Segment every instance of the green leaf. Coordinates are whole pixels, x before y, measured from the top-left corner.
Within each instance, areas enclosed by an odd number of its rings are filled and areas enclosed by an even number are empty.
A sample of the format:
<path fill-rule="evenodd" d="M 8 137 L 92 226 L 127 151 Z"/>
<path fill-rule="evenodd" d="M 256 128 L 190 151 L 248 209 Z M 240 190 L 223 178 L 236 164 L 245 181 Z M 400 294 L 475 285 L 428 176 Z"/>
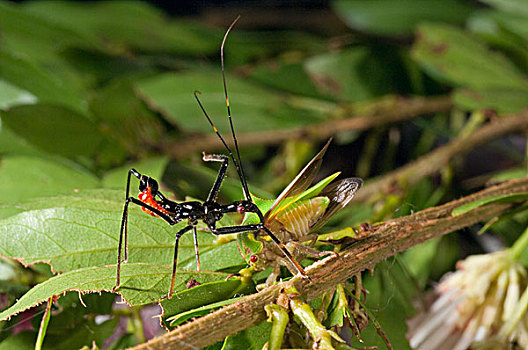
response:
<path fill-rule="evenodd" d="M 37 336 L 36 332 L 34 333 L 26 330 L 16 334 L 16 335 L 11 336 L 0 343 L 0 350 L 24 349 L 30 349 L 34 348 L 35 343 Z"/>
<path fill-rule="evenodd" d="M 53 314 L 50 321 L 46 335 L 47 338 L 50 335 L 63 335 L 66 330 L 70 330 L 80 326 L 82 327 L 87 315 L 108 315 L 112 313 L 112 306 L 116 298 L 115 294 L 105 292 L 100 294 L 93 293 L 82 295 L 80 298 L 78 292 L 67 292 L 66 295 L 62 295 L 54 304 Z"/>
<path fill-rule="evenodd" d="M 333 295 L 331 302 L 326 311 L 327 312 L 327 316 L 323 321 L 324 326 L 328 328 L 335 326 L 342 327 L 344 322 L 345 317 L 348 306 L 348 303 L 346 299 L 346 296 L 342 290 L 340 291 L 336 290 L 336 291 Z"/>
<path fill-rule="evenodd" d="M 214 271 L 225 270 L 234 271 L 244 267 L 247 263 L 240 254 L 236 241 L 231 241 L 227 243 L 218 244 L 216 243 L 222 240 L 225 236 L 217 236 L 213 242 L 208 245 L 207 239 L 203 244 L 200 235 L 199 237 L 200 261 L 202 268 Z M 189 259 L 185 262 L 182 262 L 179 266 L 190 269 L 195 268 L 195 264 L 194 259 Z M 221 221 L 217 227 L 227 226 Z M 211 234 L 205 233 L 210 236 L 215 237 Z"/>
<path fill-rule="evenodd" d="M 145 153 L 145 144 L 159 144 L 164 133 L 164 129 L 159 119 L 138 97 L 134 89 L 132 78 L 118 78 L 113 80 L 103 88 L 98 89 L 94 97 L 90 102 L 90 108 L 98 122 L 104 126 L 106 134 L 114 139 L 117 144 L 127 153 L 138 154 Z M 100 60 L 108 61 L 108 58 L 100 58 Z"/>
<path fill-rule="evenodd" d="M 240 233 L 237 237 L 238 244 L 240 248 L 245 256 L 245 259 L 250 257 L 250 255 L 257 254 L 261 252 L 263 247 L 263 243 L 261 241 L 254 239 L 253 233 L 245 232 L 244 233 Z"/>
<path fill-rule="evenodd" d="M 2 24 L 3 42 L 3 47 L 8 50 L 23 53 L 34 61 L 38 61 L 42 57 L 49 58 L 54 57 L 53 53 L 61 51 L 71 46 L 86 47 L 86 48 L 93 47 L 94 42 L 81 31 L 73 30 L 56 22 L 28 13 L 21 5 L 15 5 L 8 2 L 2 2 L 0 5 L 0 23 Z"/>
<path fill-rule="evenodd" d="M 523 15 L 528 17 L 528 7 L 524 0 L 482 0 L 482 2 L 486 3 L 496 8 L 504 11 Z"/>
<path fill-rule="evenodd" d="M 474 201 L 460 206 L 456 208 L 452 211 L 452 216 L 457 216 L 462 215 L 472 210 L 477 208 L 491 203 L 500 202 L 509 203 L 523 201 L 528 199 L 528 193 L 522 193 L 518 194 L 506 194 L 489 197 Z"/>
<path fill-rule="evenodd" d="M 0 313 L 0 320 L 5 320 L 16 314 L 46 301 L 49 297 L 59 295 L 68 291 L 78 291 L 82 293 L 110 291 L 114 288 L 116 280 L 116 265 L 102 267 L 91 267 L 67 272 L 53 277 L 44 282 L 39 284 L 34 287 L 18 300 L 16 304 Z M 129 305 L 140 305 L 158 301 L 167 294 L 171 280 L 172 268 L 165 265 L 134 263 L 122 264 L 121 275 L 121 285 L 117 292 L 121 294 Z M 175 290 L 184 290 L 188 280 L 194 279 L 201 283 L 205 283 L 225 279 L 227 274 L 218 272 L 194 271 L 188 271 L 178 270 L 176 276 Z"/>
<path fill-rule="evenodd" d="M 455 97 L 455 101 L 463 108 L 469 109 L 486 107 L 496 109 L 500 112 L 514 112 L 525 108 L 528 104 L 528 84 L 524 75 L 505 57 L 499 53 L 491 51 L 475 38 L 459 29 L 441 24 L 424 24 L 419 27 L 418 38 L 411 52 L 412 57 L 432 76 L 460 88 Z"/>
<path fill-rule="evenodd" d="M 273 64 L 267 65 L 261 64 L 254 68 L 250 73 L 250 77 L 254 80 L 269 87 L 293 93 L 311 97 L 319 98 L 323 97 L 332 98 L 332 94 L 325 94 L 319 90 L 310 77 L 304 66 L 303 60 L 298 62 L 274 62 Z"/>
<path fill-rule="evenodd" d="M 271 330 L 271 323 L 264 321 L 250 328 L 244 330 L 236 334 L 237 335 L 228 336 L 224 342 L 222 350 L 236 350 L 240 349 L 257 350 L 261 350 L 269 338 Z"/>
<path fill-rule="evenodd" d="M 40 105 L 28 105 L 15 107 L 1 113 L 2 123 L 7 127 L 22 137 L 29 143 L 46 152 L 52 153 L 71 158 L 94 155 L 104 138 L 95 124 L 80 114 L 72 110 L 57 106 L 38 104 Z"/>
<path fill-rule="evenodd" d="M 79 190 L 75 195 L 63 195 L 33 199 L 23 203 L 0 206 L 0 251 L 0 255 L 17 259 L 27 264 L 42 261 L 49 263 L 55 271 L 67 271 L 89 266 L 104 266 L 117 261 L 117 251 L 121 219 L 125 197 L 124 191 L 104 190 Z M 187 224 L 185 222 L 172 226 L 159 219 L 146 214 L 137 206 L 133 205 L 129 208 L 129 262 L 172 264 L 174 248 L 174 238 L 177 231 Z M 195 259 L 193 234 L 186 234 L 180 238 L 178 264 L 182 266 L 192 265 Z M 198 237 L 201 255 L 219 246 L 215 245 L 215 237 L 208 232 L 198 231 Z M 209 269 L 208 262 L 203 261 L 202 269 Z"/>
<path fill-rule="evenodd" d="M 465 89 L 457 89 L 453 97 L 455 104 L 467 110 L 473 110 L 487 108 L 491 108 L 502 113 L 513 113 L 521 111 L 528 107 L 528 91 L 511 89 L 493 90 L 473 91 Z"/>
<path fill-rule="evenodd" d="M 107 348 L 105 349 L 110 350 L 118 350 L 125 349 L 133 347 L 137 345 L 137 341 L 136 336 L 132 333 L 127 333 L 123 335 L 120 338 L 115 341 Z"/>
<path fill-rule="evenodd" d="M 72 330 L 63 328 L 63 334 L 57 335 L 47 335 L 44 341 L 43 350 L 58 350 L 81 349 L 84 347 L 92 348 L 94 343 L 101 348 L 106 340 L 113 334 L 119 324 L 119 317 L 114 317 L 99 324 L 94 321 L 89 319 L 79 325 Z"/>
<path fill-rule="evenodd" d="M 211 132 L 211 128 L 193 96 L 193 91 L 197 90 L 203 92 L 199 97 L 208 113 L 214 121 L 217 127 L 223 134 L 228 135 L 229 123 L 226 113 L 226 105 L 220 71 L 204 69 L 179 74 L 169 73 L 142 80 L 137 85 L 146 102 L 165 116 L 172 122 L 187 131 L 196 131 L 208 134 Z M 312 121 L 319 121 L 318 117 L 305 113 L 301 113 L 289 107 L 281 100 L 277 94 L 232 76 L 228 75 L 227 80 L 230 104 L 237 132 L 245 132 L 254 131 L 257 124 L 259 130 L 284 129 L 306 124 Z"/>
<path fill-rule="evenodd" d="M 219 36 L 214 35 L 212 31 L 181 21 L 169 21 L 164 13 L 155 7 L 143 2 L 105 2 L 93 4 L 83 3 L 74 3 L 67 1 L 54 1 L 52 2 L 38 2 L 26 4 L 25 8 L 34 15 L 60 24 L 68 29 L 81 32 L 108 42 L 110 47 L 126 47 L 143 51 L 162 51 L 177 52 L 190 55 L 202 55 L 211 53 L 219 47 Z"/>
<path fill-rule="evenodd" d="M 462 88 L 455 94 L 455 101 L 463 108 L 469 109 L 480 108 L 494 108 L 501 112 L 515 112 L 527 107 L 528 85 L 525 78 L 510 61 L 500 54 L 489 50 L 480 42 L 470 35 L 456 28 L 438 24 L 428 24 L 420 26 L 418 39 L 415 44 L 411 53 L 413 57 L 427 71 L 436 78 Z"/>
<path fill-rule="evenodd" d="M 432 263 L 435 257 L 439 253 L 438 248 L 442 239 L 432 239 L 423 243 L 410 248 L 403 253 L 403 258 L 409 271 L 415 280 L 420 284 L 421 288 L 425 286 L 427 282 L 431 280 L 431 270 L 435 267 Z"/>
<path fill-rule="evenodd" d="M 105 340 L 111 336 L 119 322 L 119 318 L 115 317 L 111 319 L 99 324 L 91 320 L 86 320 L 77 327 L 70 329 L 63 329 L 63 334 L 59 334 L 55 335 L 47 334 L 42 349 L 45 350 L 63 350 L 80 349 L 84 346 L 92 348 L 94 342 L 97 346 L 102 347 Z M 35 343 L 37 336 L 35 332 L 25 330 L 12 336 L 0 343 L 0 350 L 25 349 L 34 349 Z"/>
<path fill-rule="evenodd" d="M 58 79 L 56 75 L 53 75 L 23 57 L 4 51 L 0 50 L 0 65 L 2 69 L 0 72 L 0 78 L 13 85 L 32 94 L 36 99 L 26 97 L 28 103 L 36 103 L 34 102 L 57 104 L 72 109 L 78 113 L 83 114 L 87 114 L 87 106 L 86 102 L 80 95 L 76 93 L 75 88 L 63 80 Z M 2 5 L 0 2 L 0 10 Z"/>
<path fill-rule="evenodd" d="M 7 204 L 0 208 L 0 251 L 0 255 L 20 260 L 26 265 L 41 261 L 49 263 L 55 271 L 67 271 L 89 266 L 103 266 L 117 261 L 117 251 L 120 227 L 124 201 L 124 191 L 104 190 L 78 190 L 77 194 L 38 198 L 17 204 Z M 131 205 L 129 209 L 128 229 L 129 261 L 168 264 L 172 264 L 175 234 L 188 223 L 184 222 L 171 226 L 162 220 L 146 214 L 137 206 Z M 199 247 L 202 269 L 209 270 L 235 269 L 245 265 L 234 241 L 226 244 L 217 243 L 217 237 L 208 232 L 198 230 Z M 179 243 L 178 268 L 195 268 L 195 255 L 193 235 L 190 233 L 182 236 Z M 218 226 L 229 224 L 227 220 L 222 220 Z"/>
<path fill-rule="evenodd" d="M 345 22 L 349 26 L 353 29 L 370 32 L 380 35 L 395 36 L 410 35 L 418 23 L 426 20 L 453 23 L 464 23 L 465 19 L 476 7 L 462 1 L 452 0 L 401 0 L 397 1 L 391 0 L 337 0 L 332 3 L 334 10 Z"/>
<path fill-rule="evenodd" d="M 0 183 L 4 184 L 3 194 L 3 198 L 0 202 L 22 201 L 31 198 L 42 196 L 48 196 L 60 194 L 71 194 L 78 189 L 86 189 L 98 187 L 99 181 L 95 176 L 76 168 L 40 157 L 22 156 L 6 156 L 0 162 Z"/>
<path fill-rule="evenodd" d="M 388 335 L 393 348 L 396 349 L 410 349 L 408 342 L 405 336 L 407 330 L 406 319 L 411 316 L 413 308 L 409 301 L 414 297 L 414 294 L 409 294 L 410 290 L 416 292 L 416 287 L 413 282 L 400 266 L 392 261 L 385 261 L 378 264 L 375 269 L 373 275 L 367 274 L 363 280 L 363 288 L 370 292 L 366 300 L 367 310 L 376 311 L 375 316 L 384 332 Z M 385 341 L 378 334 L 372 322 L 369 322 L 369 326 L 361 332 L 362 342 L 355 340 L 349 345 L 358 347 L 365 346 L 361 344 L 366 344 L 380 348 L 386 348 Z"/>
<path fill-rule="evenodd" d="M 32 104 L 37 102 L 37 97 L 29 92 L 14 85 L 0 78 L 0 109 L 4 110 L 16 105 Z"/>
<path fill-rule="evenodd" d="M 324 39 L 317 35 L 307 33 L 298 31 L 284 30 L 278 27 L 273 30 L 265 31 L 245 31 L 237 26 L 229 33 L 228 43 L 225 48 L 226 64 L 230 67 L 238 67 L 260 61 L 264 58 L 274 56 L 278 53 L 284 53 L 290 57 L 295 56 L 299 56 L 299 53 L 305 53 L 322 52 L 327 50 L 327 44 Z M 218 38 L 218 44 L 221 38 Z"/>
<path fill-rule="evenodd" d="M 499 47 L 504 51 L 511 54 L 510 58 L 517 62 L 518 66 L 526 68 L 527 63 L 526 59 L 528 48 L 528 44 L 526 41 L 528 38 L 528 24 L 526 20 L 527 17 L 516 13 L 510 13 L 491 10 L 481 10 L 469 18 L 467 25 L 470 30 L 482 37 L 489 43 L 495 47 Z"/>
<path fill-rule="evenodd" d="M 194 309 L 172 316 L 166 320 L 173 327 L 179 325 L 192 318 L 196 317 L 200 317 L 209 313 L 214 310 L 233 303 L 237 301 L 242 299 L 244 297 L 239 297 L 233 298 L 227 300 L 223 300 L 209 305 L 204 306 Z"/>
<path fill-rule="evenodd" d="M 103 187 L 116 188 L 120 188 L 124 190 L 126 187 L 126 182 L 129 170 L 133 168 L 140 172 L 160 181 L 169 161 L 168 157 L 151 157 L 132 164 L 129 164 L 119 168 L 107 172 L 103 178 L 102 183 Z"/>
<path fill-rule="evenodd" d="M 441 24 L 424 24 L 418 28 L 418 39 L 415 43 L 411 53 L 412 57 L 425 69 L 434 76 L 458 86 L 466 87 L 478 91 L 484 90 L 519 89 L 528 92 L 528 84 L 523 76 L 510 61 L 500 54 L 490 50 L 474 37 L 457 28 Z"/>
<path fill-rule="evenodd" d="M 333 99 L 352 101 L 360 101 L 369 99 L 376 95 L 364 78 L 365 75 L 363 63 L 367 61 L 371 53 L 366 48 L 354 48 L 335 53 L 323 54 L 306 59 L 304 66 L 312 80 L 323 95 L 332 96 Z"/>
<path fill-rule="evenodd" d="M 21 137 L 12 131 L 6 128 L 0 128 L 0 153 L 4 155 L 25 155 L 36 156 L 34 155 L 42 156 L 42 152 L 41 152 Z"/>
<path fill-rule="evenodd" d="M 208 305 L 225 300 L 230 299 L 241 284 L 241 279 L 230 279 L 226 281 L 217 281 L 200 285 L 195 287 L 178 292 L 170 300 L 166 299 L 160 302 L 163 309 L 163 319 L 165 320 L 171 317 L 203 306 Z"/>
<path fill-rule="evenodd" d="M 497 173 L 492 176 L 489 181 L 491 183 L 499 183 L 515 179 L 524 177 L 528 175 L 528 169 L 525 167 L 514 167 L 516 168 L 511 168 Z"/>

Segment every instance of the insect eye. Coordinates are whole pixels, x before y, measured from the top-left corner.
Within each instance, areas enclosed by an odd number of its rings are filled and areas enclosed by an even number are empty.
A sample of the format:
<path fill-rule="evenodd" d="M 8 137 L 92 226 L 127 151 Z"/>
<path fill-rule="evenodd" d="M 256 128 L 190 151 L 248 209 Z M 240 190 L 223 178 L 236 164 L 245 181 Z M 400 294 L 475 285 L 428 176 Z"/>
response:
<path fill-rule="evenodd" d="M 147 183 L 147 184 L 151 189 L 151 191 L 152 195 L 156 195 L 158 191 L 158 185 L 157 181 L 152 178 L 149 177 Z"/>
<path fill-rule="evenodd" d="M 258 257 L 255 255 L 251 255 L 250 258 L 250 262 L 252 263 L 256 263 L 258 261 Z"/>
<path fill-rule="evenodd" d="M 142 175 L 140 179 L 139 187 L 139 191 L 143 192 L 144 191 L 147 189 L 148 183 L 147 185 L 148 179 L 148 177 Z"/>
<path fill-rule="evenodd" d="M 140 180 L 139 189 L 142 192 L 146 190 L 146 189 L 150 187 L 150 188 L 152 195 L 156 195 L 158 191 L 158 185 L 157 181 L 152 178 L 148 176 L 142 175 Z"/>

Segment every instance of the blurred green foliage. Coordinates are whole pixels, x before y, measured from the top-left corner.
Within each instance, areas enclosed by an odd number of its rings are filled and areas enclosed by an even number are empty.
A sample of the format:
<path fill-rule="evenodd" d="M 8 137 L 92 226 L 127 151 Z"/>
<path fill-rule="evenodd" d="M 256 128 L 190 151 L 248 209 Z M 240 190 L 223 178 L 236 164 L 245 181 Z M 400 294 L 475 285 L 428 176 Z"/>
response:
<path fill-rule="evenodd" d="M 200 141 L 178 161 L 169 158 L 179 143 L 212 133 L 192 94 L 201 90 L 201 100 L 223 134 L 229 135 L 218 54 L 223 32 L 233 18 L 225 18 L 225 26 L 218 29 L 195 20 L 173 18 L 145 2 L 109 1 L 98 2 L 32 1 L 19 4 L 0 2 L 0 177 L 3 195 L 0 201 L 0 255 L 26 263 L 45 262 L 51 265 L 52 272 L 33 267 L 28 270 L 12 260 L 0 260 L 0 294 L 9 297 L 0 309 L 7 309 L 18 297 L 22 302 L 1 314 L 3 318 L 31 309 L 0 324 L 0 349 L 31 348 L 37 335 L 35 329 L 13 332 L 26 314 L 40 317 L 38 304 L 77 285 L 84 290 L 112 290 L 115 258 L 127 170 L 133 167 L 162 181 L 164 188 L 182 200 L 187 196 L 205 199 L 218 170 L 200 161 Z M 238 133 L 287 130 L 344 117 L 335 110 L 355 110 L 378 103 L 389 95 L 402 96 L 452 94 L 454 103 L 453 110 L 357 134 L 346 130 L 337 134 L 322 170 L 323 176 L 340 169 L 352 177 L 356 168 L 366 177 L 385 174 L 457 136 L 467 122 L 466 116 L 479 109 L 495 110 L 499 115 L 518 112 L 528 107 L 528 7 L 523 0 L 488 0 L 480 2 L 457 0 L 334 0 L 330 7 L 348 28 L 331 37 L 315 25 L 310 32 L 280 28 L 273 30 L 247 29 L 244 17 L 231 33 L 226 44 L 226 75 L 235 126 Z M 524 150 L 507 142 L 491 145 L 495 159 L 486 158 L 484 167 L 478 153 L 436 177 L 428 178 L 380 201 L 355 205 L 332 220 L 326 231 L 373 220 L 405 215 L 472 191 L 488 174 L 500 171 L 503 179 L 526 175 L 518 168 L 525 165 Z M 396 349 L 407 349 L 404 321 L 413 311 L 410 298 L 453 265 L 464 247 L 454 235 L 429 242 L 404 253 L 400 262 L 384 263 L 364 282 L 370 293 L 367 301 Z M 167 290 L 175 229 L 133 207 L 130 214 L 130 262 L 123 271 L 135 289 L 124 296 L 134 305 L 154 302 Z M 96 342 L 99 347 L 118 328 L 116 315 L 96 322 L 97 316 L 112 314 L 110 293 L 82 296 L 88 307 L 80 309 L 74 291 L 59 299 L 61 310 L 52 316 L 43 348 L 76 348 Z M 253 193 L 271 198 L 286 185 L 319 147 L 307 140 L 287 140 L 278 148 L 242 147 L 243 161 Z M 245 266 L 234 241 L 220 246 L 208 232 L 200 232 L 202 268 L 211 271 L 196 275 L 203 283 L 216 281 Z M 252 348 L 261 348 L 271 327 L 264 322 L 211 348 L 236 349 L 250 341 Z M 522 213 L 503 220 L 492 231 L 510 244 L 523 229 L 527 219 Z M 197 292 L 185 297 L 194 299 L 192 305 L 163 305 L 177 314 L 218 300 Z M 191 235 L 182 237 L 180 267 L 194 269 L 194 249 Z M 119 331 L 113 341 L 115 350 L 141 340 L 142 329 Z M 220 201 L 242 199 L 238 181 L 234 176 L 224 184 Z M 362 334 L 366 346 L 386 346 L 371 326 Z M 240 291 L 237 283 L 220 284 L 218 294 L 227 299 Z M 189 276 L 182 271 L 180 290 Z M 125 316 L 137 320 L 138 315 L 131 311 Z M 76 324 L 74 333 L 64 324 Z"/>

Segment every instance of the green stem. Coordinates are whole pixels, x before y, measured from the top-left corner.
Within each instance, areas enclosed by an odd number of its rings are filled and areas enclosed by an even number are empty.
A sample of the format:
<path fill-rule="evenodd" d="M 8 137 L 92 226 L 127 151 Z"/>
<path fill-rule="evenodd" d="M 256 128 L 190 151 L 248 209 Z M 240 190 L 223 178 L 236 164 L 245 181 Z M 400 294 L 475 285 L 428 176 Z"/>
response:
<path fill-rule="evenodd" d="M 289 322 L 289 318 L 287 310 L 283 307 L 279 305 L 274 304 L 272 305 L 266 305 L 265 310 L 268 315 L 268 321 L 272 322 L 272 326 L 270 338 L 268 345 L 268 350 L 280 350 L 283 340 L 286 327 Z"/>
<path fill-rule="evenodd" d="M 459 137 L 466 137 L 470 135 L 483 124 L 486 118 L 486 117 L 482 111 L 477 111 L 472 113 L 470 117 L 468 122 L 464 125 L 462 129 L 460 130 Z"/>
<path fill-rule="evenodd" d="M 142 343 L 146 341 L 146 339 L 144 333 L 142 318 L 141 319 L 140 310 L 142 310 L 138 307 L 133 307 L 132 310 L 132 316 L 130 317 L 131 327 L 132 325 L 133 332 L 138 343 Z"/>
<path fill-rule="evenodd" d="M 312 308 L 301 298 L 297 296 L 299 294 L 296 288 L 293 286 L 286 289 L 284 293 L 291 295 L 290 300 L 290 308 L 295 316 L 297 317 L 308 330 L 315 344 L 317 344 L 317 348 L 323 350 L 334 350 L 331 339 L 333 338 L 339 342 L 345 343 L 335 332 L 326 329 L 317 318 L 313 312 Z"/>
<path fill-rule="evenodd" d="M 37 339 L 35 345 L 35 350 L 41 350 L 44 339 L 46 333 L 50 318 L 51 314 L 50 309 L 51 311 L 51 306 L 53 303 L 53 296 L 48 299 L 46 309 L 44 314 L 40 325 Z"/>
<path fill-rule="evenodd" d="M 524 251 L 528 245 L 528 226 L 523 233 L 521 235 L 516 241 L 510 249 L 512 259 L 517 260 Z"/>
<path fill-rule="evenodd" d="M 317 320 L 310 307 L 310 306 L 299 298 L 292 298 L 290 301 L 291 308 L 295 316 L 297 316 L 308 330 L 312 338 L 318 345 L 318 349 L 334 350 L 334 347 L 332 346 L 331 337 L 325 327 Z"/>

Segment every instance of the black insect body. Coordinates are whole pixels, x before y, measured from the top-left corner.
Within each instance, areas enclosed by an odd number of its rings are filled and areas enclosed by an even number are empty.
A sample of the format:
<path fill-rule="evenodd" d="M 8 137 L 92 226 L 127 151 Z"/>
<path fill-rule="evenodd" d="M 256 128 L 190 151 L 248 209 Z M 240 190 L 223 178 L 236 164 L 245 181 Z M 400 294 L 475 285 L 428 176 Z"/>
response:
<path fill-rule="evenodd" d="M 235 149 L 236 157 L 215 126 L 205 110 L 198 97 L 199 92 L 195 91 L 195 97 L 207 120 L 221 141 L 230 156 L 204 154 L 203 161 L 221 162 L 218 175 L 205 202 L 191 201 L 179 203 L 170 200 L 160 192 L 157 181 L 132 169 L 128 173 L 126 189 L 126 197 L 121 224 L 119 243 L 118 248 L 117 273 L 115 291 L 120 285 L 120 274 L 121 264 L 128 260 L 128 205 L 132 203 L 142 207 L 145 212 L 162 219 L 171 226 L 186 219 L 188 224 L 176 233 L 172 274 L 168 297 L 172 297 L 174 290 L 178 253 L 178 243 L 181 236 L 189 231 L 193 231 L 197 268 L 200 269 L 196 228 L 199 221 L 205 223 L 211 232 L 216 235 L 228 234 L 252 231 L 265 232 L 277 246 L 289 263 L 303 277 L 308 278 L 303 268 L 294 258 L 277 236 L 265 226 L 265 218 L 263 214 L 253 201 L 245 178 L 231 116 L 224 67 L 223 50 L 227 36 L 238 19 L 238 17 L 227 30 L 221 45 L 221 53 L 222 75 L 228 116 Z M 232 160 L 239 176 L 244 196 L 244 200 L 237 201 L 224 205 L 217 203 L 216 199 L 228 167 L 229 159 Z M 225 213 L 255 213 L 261 221 L 255 224 L 240 225 L 216 228 L 216 224 Z M 139 180 L 139 194 L 138 198 L 130 196 L 130 183 L 132 175 Z M 124 258 L 121 257 L 124 244 Z"/>

